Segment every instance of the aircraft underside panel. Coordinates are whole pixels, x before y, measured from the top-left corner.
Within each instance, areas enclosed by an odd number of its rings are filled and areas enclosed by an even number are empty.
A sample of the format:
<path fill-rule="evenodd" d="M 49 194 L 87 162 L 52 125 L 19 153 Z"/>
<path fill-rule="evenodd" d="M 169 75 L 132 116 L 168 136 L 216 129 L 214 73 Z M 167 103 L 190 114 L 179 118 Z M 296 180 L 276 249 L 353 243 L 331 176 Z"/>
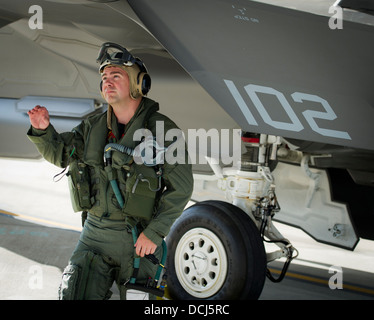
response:
<path fill-rule="evenodd" d="M 279 163 L 273 173 L 275 181 L 277 195 L 281 208 L 280 212 L 275 215 L 274 220 L 298 227 L 303 230 L 319 242 L 325 243 L 348 249 L 353 250 L 359 241 L 348 210 L 347 204 L 334 201 L 330 187 L 328 176 L 325 170 L 308 169 L 298 166 L 281 163 Z"/>
<path fill-rule="evenodd" d="M 374 77 L 371 66 L 374 62 L 374 27 L 343 20 L 343 29 L 330 29 L 328 7 L 325 16 L 318 15 L 251 1 L 237 0 L 192 0 L 188 1 L 172 0 L 128 0 L 131 6 L 148 29 L 175 58 L 233 118 L 244 131 L 272 134 L 285 137 L 364 149 L 374 150 L 372 120 L 374 116 L 374 92 L 372 88 Z"/>

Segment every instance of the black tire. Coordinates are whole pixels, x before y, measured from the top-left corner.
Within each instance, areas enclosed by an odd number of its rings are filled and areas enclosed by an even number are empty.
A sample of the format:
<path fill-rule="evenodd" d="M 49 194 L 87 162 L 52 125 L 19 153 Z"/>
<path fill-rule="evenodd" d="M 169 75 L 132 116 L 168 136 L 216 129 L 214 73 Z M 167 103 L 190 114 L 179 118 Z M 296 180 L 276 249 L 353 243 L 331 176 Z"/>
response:
<path fill-rule="evenodd" d="M 262 291 L 266 273 L 266 256 L 262 240 L 254 223 L 241 209 L 229 203 L 218 201 L 205 201 L 194 205 L 188 208 L 173 226 L 167 238 L 168 248 L 168 260 L 167 264 L 168 276 L 168 287 L 171 298 L 179 300 L 198 299 L 218 300 L 233 299 L 258 299 Z"/>

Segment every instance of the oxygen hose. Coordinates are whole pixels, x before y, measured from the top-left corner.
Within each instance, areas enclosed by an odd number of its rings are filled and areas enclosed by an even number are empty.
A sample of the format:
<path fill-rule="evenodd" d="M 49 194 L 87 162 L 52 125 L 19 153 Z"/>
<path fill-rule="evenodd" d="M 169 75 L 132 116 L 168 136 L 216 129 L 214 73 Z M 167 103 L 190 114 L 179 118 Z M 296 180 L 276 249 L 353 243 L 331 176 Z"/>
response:
<path fill-rule="evenodd" d="M 125 153 L 129 155 L 133 155 L 130 153 L 133 153 L 133 149 L 127 147 L 119 144 L 111 143 L 106 145 L 104 149 L 105 167 L 105 172 L 106 170 L 111 185 L 118 202 L 122 209 L 124 205 L 124 201 L 120 191 L 117 183 L 115 174 L 112 169 L 112 150 L 116 150 L 122 153 Z"/>
<path fill-rule="evenodd" d="M 110 143 L 106 145 L 104 149 L 104 155 L 105 159 L 111 159 L 111 153 L 112 149 L 113 149 L 122 153 L 126 153 L 128 155 L 132 156 L 134 155 L 134 151 L 135 149 L 130 148 L 120 144 L 112 143 Z"/>
<path fill-rule="evenodd" d="M 110 180 L 111 185 L 116 197 L 119 204 L 122 209 L 124 206 L 124 201 L 119 189 L 118 185 L 116 180 Z"/>
<path fill-rule="evenodd" d="M 105 146 L 104 151 L 104 156 L 107 161 L 111 161 L 111 152 L 114 150 L 128 155 L 134 157 L 135 161 L 141 161 L 144 165 L 149 166 L 155 166 L 158 164 L 163 163 L 164 159 L 164 155 L 169 148 L 160 146 L 154 138 L 148 138 L 143 139 L 138 148 L 131 148 L 120 144 L 114 143 L 110 143 Z"/>

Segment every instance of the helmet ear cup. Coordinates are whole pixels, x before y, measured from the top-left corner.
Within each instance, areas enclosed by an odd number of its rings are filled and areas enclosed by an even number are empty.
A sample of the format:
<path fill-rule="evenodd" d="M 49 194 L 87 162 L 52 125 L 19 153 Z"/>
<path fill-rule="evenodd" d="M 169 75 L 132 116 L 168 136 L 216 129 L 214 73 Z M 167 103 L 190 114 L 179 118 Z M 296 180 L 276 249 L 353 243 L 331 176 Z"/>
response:
<path fill-rule="evenodd" d="M 144 72 L 140 72 L 138 75 L 137 84 L 137 90 L 140 94 L 144 96 L 145 95 L 150 91 L 151 85 L 151 79 L 148 73 Z"/>

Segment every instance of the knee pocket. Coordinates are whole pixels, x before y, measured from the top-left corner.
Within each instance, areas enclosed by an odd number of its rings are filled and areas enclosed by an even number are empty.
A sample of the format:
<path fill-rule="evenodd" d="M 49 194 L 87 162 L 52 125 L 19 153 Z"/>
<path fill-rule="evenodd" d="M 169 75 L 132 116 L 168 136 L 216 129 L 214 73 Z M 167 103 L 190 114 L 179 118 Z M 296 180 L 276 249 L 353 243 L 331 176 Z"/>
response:
<path fill-rule="evenodd" d="M 92 251 L 86 251 L 77 256 L 76 254 L 73 259 L 63 271 L 61 283 L 59 289 L 59 300 L 66 300 L 97 299 L 109 299 L 111 295 L 110 287 L 113 282 L 113 279 L 111 274 L 113 269 L 109 264 L 105 262 L 102 256 Z"/>
<path fill-rule="evenodd" d="M 63 271 L 61 283 L 59 289 L 59 299 L 62 300 L 73 300 L 77 298 L 77 291 L 78 293 L 77 287 L 78 285 L 81 272 L 81 268 L 77 265 L 68 265 Z"/>

